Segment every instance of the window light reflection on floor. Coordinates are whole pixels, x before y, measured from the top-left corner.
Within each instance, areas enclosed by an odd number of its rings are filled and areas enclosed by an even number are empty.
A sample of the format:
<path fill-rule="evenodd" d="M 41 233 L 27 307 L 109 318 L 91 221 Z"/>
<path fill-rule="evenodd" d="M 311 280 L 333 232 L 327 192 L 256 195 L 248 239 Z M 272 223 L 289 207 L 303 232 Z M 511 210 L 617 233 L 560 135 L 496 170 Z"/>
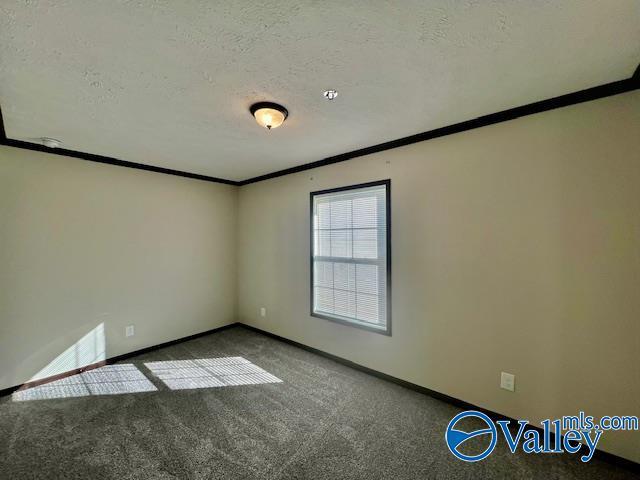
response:
<path fill-rule="evenodd" d="M 225 357 L 218 358 L 149 362 L 144 364 L 151 372 L 161 380 L 172 390 L 192 389 L 272 383 L 281 383 L 280 379 L 247 360 L 241 357 Z"/>
<path fill-rule="evenodd" d="M 13 401 L 39 400 L 61 398 L 83 397 L 93 395 L 110 395 L 156 391 L 157 389 L 134 364 L 117 364 L 105 366 L 38 386 L 14 392 L 12 396 Z"/>

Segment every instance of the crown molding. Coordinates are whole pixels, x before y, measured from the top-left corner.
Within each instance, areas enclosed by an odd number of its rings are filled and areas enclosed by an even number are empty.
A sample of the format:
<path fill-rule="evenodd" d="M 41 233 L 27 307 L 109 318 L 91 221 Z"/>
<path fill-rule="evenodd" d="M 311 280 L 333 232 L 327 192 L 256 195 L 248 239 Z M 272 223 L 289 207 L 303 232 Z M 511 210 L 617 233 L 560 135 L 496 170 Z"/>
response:
<path fill-rule="evenodd" d="M 7 138 L 0 106 L 0 145 L 70 157 L 101 163 L 172 175 L 205 181 L 236 186 L 241 186 L 349 160 L 360 157 L 421 142 L 516 119 L 522 117 L 632 91 L 640 88 L 640 64 L 631 77 L 621 80 L 509 109 L 405 137 L 358 149 L 319 160 L 239 181 L 231 180 L 194 173 L 128 161 L 106 156 L 60 148 L 50 148 L 39 144 Z"/>
<path fill-rule="evenodd" d="M 405 146 L 441 137 L 500 123 L 522 117 L 555 109 L 611 96 L 627 92 L 640 88 L 640 65 L 632 77 L 606 84 L 513 108 L 432 130 L 352 151 L 309 163 L 258 176 L 239 182 L 241 186 L 332 164 L 341 162 L 355 158 Z"/>
<path fill-rule="evenodd" d="M 215 177 L 150 165 L 137 163 L 100 155 L 60 148 L 52 148 L 42 145 L 34 143 L 5 138 L 0 139 L 0 144 L 11 147 L 69 157 L 77 158 L 89 161 L 119 166 L 183 177 L 193 179 L 236 186 L 238 186 L 240 182 Z"/>

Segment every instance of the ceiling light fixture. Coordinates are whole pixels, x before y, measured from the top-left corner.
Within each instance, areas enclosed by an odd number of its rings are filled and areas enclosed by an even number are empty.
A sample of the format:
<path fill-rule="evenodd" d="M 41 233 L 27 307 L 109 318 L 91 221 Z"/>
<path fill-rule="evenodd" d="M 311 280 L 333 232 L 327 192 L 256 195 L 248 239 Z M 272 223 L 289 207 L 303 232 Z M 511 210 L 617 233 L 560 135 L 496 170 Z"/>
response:
<path fill-rule="evenodd" d="M 280 105 L 270 102 L 259 102 L 254 104 L 250 107 L 250 111 L 258 124 L 270 130 L 279 127 L 285 120 L 288 116 L 288 112 L 287 109 Z"/>
<path fill-rule="evenodd" d="M 336 90 L 331 89 L 324 92 L 323 94 L 326 99 L 331 100 L 335 99 L 338 95 L 338 91 Z"/>

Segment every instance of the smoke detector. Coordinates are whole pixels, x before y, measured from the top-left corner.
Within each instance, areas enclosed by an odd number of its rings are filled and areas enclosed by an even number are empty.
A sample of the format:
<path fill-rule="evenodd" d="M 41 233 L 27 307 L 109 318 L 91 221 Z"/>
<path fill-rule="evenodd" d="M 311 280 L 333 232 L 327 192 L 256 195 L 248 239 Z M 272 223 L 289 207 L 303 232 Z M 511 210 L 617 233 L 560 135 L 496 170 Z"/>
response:
<path fill-rule="evenodd" d="M 338 91 L 336 90 L 331 89 L 324 92 L 323 95 L 326 99 L 331 100 L 335 99 L 338 95 Z"/>
<path fill-rule="evenodd" d="M 56 139 L 49 137 L 41 137 L 40 140 L 43 145 L 49 148 L 59 148 L 62 146 L 62 142 Z"/>

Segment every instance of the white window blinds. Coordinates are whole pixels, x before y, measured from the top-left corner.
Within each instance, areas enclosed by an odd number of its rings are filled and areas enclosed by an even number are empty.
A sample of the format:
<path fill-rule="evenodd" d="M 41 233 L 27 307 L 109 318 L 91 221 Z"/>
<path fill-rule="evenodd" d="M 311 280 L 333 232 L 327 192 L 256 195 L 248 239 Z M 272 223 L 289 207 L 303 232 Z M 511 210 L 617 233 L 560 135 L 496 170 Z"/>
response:
<path fill-rule="evenodd" d="M 388 243 L 388 209 L 389 180 L 365 185 L 311 194 L 312 224 L 312 315 L 366 327 L 389 334 L 388 276 L 389 272 Z"/>

